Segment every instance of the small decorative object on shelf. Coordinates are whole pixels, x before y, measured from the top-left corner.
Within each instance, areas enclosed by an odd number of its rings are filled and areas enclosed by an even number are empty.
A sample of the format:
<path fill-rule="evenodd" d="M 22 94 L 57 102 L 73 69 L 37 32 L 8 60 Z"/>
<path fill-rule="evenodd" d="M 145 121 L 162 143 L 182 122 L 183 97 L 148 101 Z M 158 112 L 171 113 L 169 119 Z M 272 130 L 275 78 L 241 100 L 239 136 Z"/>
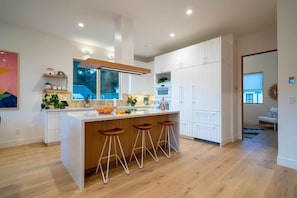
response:
<path fill-rule="evenodd" d="M 51 89 L 52 88 L 52 84 L 50 82 L 46 82 L 45 85 L 45 89 Z"/>
<path fill-rule="evenodd" d="M 65 77 L 66 76 L 64 72 L 62 71 L 58 71 L 57 74 L 57 76 Z"/>
<path fill-rule="evenodd" d="M 52 68 L 47 68 L 46 70 L 46 74 L 49 75 L 55 75 L 55 70 Z"/>
<path fill-rule="evenodd" d="M 88 93 L 87 96 L 85 98 L 85 107 L 90 107 L 90 96 Z"/>
<path fill-rule="evenodd" d="M 133 96 L 129 96 L 127 102 L 129 104 L 132 106 L 135 106 L 137 102 L 137 97 L 132 98 L 134 97 Z"/>

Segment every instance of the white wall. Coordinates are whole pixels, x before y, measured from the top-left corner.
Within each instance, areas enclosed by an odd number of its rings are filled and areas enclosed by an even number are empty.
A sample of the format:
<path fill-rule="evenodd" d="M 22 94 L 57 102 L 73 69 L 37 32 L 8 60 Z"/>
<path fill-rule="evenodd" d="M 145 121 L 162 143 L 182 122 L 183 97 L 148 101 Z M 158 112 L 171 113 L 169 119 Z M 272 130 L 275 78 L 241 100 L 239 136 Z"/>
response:
<path fill-rule="evenodd" d="M 132 93 L 137 94 L 154 94 L 154 62 L 146 63 L 145 63 L 138 61 L 134 61 L 135 65 L 141 67 L 148 68 L 146 69 L 151 69 L 151 73 L 143 75 L 132 75 L 131 90 Z"/>
<path fill-rule="evenodd" d="M 277 49 L 277 31 L 273 29 L 264 31 L 252 34 L 248 34 L 237 38 L 237 88 L 236 86 L 237 94 L 237 99 L 238 115 L 237 126 L 238 134 L 239 138 L 242 138 L 242 83 L 242 68 L 241 57 L 246 55 L 273 50 Z"/>
<path fill-rule="evenodd" d="M 42 118 L 40 108 L 43 87 L 46 80 L 41 77 L 47 67 L 53 67 L 54 69 L 64 71 L 68 78 L 68 90 L 72 92 L 73 58 L 84 59 L 82 49 L 88 48 L 93 51 L 92 57 L 100 59 L 106 59 L 109 52 L 105 50 L 63 39 L 50 35 L 21 28 L 0 22 L 0 48 L 8 51 L 19 52 L 19 58 L 20 83 L 19 92 L 19 110 L 5 110 L 1 109 L 0 113 L 2 120 L 0 127 L 0 148 L 5 147 L 43 141 L 43 135 Z M 123 82 L 125 87 L 127 87 L 127 83 Z M 151 85 L 153 88 L 153 83 Z"/>
<path fill-rule="evenodd" d="M 244 104 L 243 107 L 244 114 L 243 115 L 244 120 L 244 124 L 258 124 L 258 116 L 267 115 L 268 110 L 272 107 L 277 107 L 277 101 L 270 98 L 269 93 L 269 89 L 271 85 L 277 83 L 277 51 L 271 52 L 249 56 L 244 57 L 243 64 L 244 65 L 243 69 L 243 73 L 252 73 L 263 72 L 263 103 L 257 104 Z"/>
<path fill-rule="evenodd" d="M 278 74 L 278 88 L 279 98 L 278 102 L 279 112 L 279 116 L 278 121 L 279 125 L 278 130 L 278 164 L 292 168 L 297 169 L 297 135 L 296 131 L 297 125 L 297 108 L 296 101 L 292 104 L 290 104 L 289 99 L 291 97 L 296 100 L 297 94 L 297 84 L 288 84 L 288 77 L 292 76 L 297 77 L 297 26 L 296 22 L 297 16 L 297 0 L 277 0 L 277 6 L 278 40 L 278 63 L 279 67 Z"/>

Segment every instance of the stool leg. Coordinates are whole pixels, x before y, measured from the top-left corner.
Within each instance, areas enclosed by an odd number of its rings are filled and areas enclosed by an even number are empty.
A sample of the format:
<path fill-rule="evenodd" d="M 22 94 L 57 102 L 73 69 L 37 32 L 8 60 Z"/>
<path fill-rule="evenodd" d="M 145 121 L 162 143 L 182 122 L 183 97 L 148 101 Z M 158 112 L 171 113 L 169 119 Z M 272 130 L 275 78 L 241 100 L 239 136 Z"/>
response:
<path fill-rule="evenodd" d="M 161 131 L 158 142 L 157 147 L 158 149 L 159 147 L 167 158 L 171 158 L 171 148 L 173 149 L 177 152 L 179 152 L 175 145 L 173 146 L 171 142 L 171 137 L 170 132 L 172 135 L 172 137 L 176 145 L 177 145 L 177 141 L 175 136 L 174 131 L 172 126 L 164 126 L 163 124 Z M 164 148 L 164 150 L 160 144 L 160 142 L 164 142 L 165 143 Z M 164 136 L 165 136 L 163 141 L 161 141 L 162 136 L 164 130 Z M 168 154 L 165 150 L 167 146 L 168 152 Z"/>
<path fill-rule="evenodd" d="M 122 156 L 124 163 L 122 162 L 118 155 L 116 155 L 119 159 L 120 162 L 124 169 L 127 174 L 129 174 L 129 170 L 128 165 L 126 161 L 125 157 L 121 144 L 119 137 L 118 135 L 117 138 L 118 143 Z"/>
<path fill-rule="evenodd" d="M 178 153 L 179 153 L 179 150 L 176 148 L 178 147 L 175 147 L 178 145 L 177 140 L 175 136 L 175 134 L 172 126 L 170 126 L 171 132 L 176 146 L 171 145 L 173 144 L 170 144 L 173 149 Z"/>
<path fill-rule="evenodd" d="M 163 124 L 162 127 L 160 135 L 158 140 L 157 145 L 156 152 L 160 146 L 161 150 L 162 149 L 160 145 L 161 139 L 163 134 L 164 126 Z"/>
<path fill-rule="evenodd" d="M 111 137 L 113 138 L 114 147 L 114 151 L 115 155 L 118 156 L 117 151 L 116 144 L 116 140 L 115 136 Z M 115 160 L 116 158 L 116 166 L 118 166 L 118 158 L 116 157 Z M 118 136 L 117 135 L 117 137 L 118 137 Z"/>
<path fill-rule="evenodd" d="M 104 184 L 106 184 L 108 180 L 109 168 L 110 158 L 110 154 L 111 148 L 112 138 L 106 137 L 103 148 L 101 152 L 101 154 L 99 160 L 99 165 L 100 169 Z M 107 166 L 106 170 L 106 174 L 104 175 L 103 167 L 102 166 L 101 161 L 103 157 L 102 158 L 105 149 L 106 143 L 109 138 L 109 144 L 108 151 L 107 162 L 106 166 Z M 97 169 L 96 172 L 97 174 Z M 98 170 L 98 167 L 97 168 Z"/>
<path fill-rule="evenodd" d="M 103 157 L 103 155 L 107 141 L 108 137 L 106 137 L 104 142 L 100 156 L 98 160 L 98 164 L 96 170 L 96 175 L 98 171 L 98 170 L 101 165 L 101 161 Z"/>
<path fill-rule="evenodd" d="M 141 131 L 139 130 L 138 130 L 136 138 L 134 144 L 133 149 L 132 147 L 132 151 L 129 161 L 130 163 L 133 157 L 133 155 L 135 159 L 139 167 L 139 168 L 143 168 L 143 164 L 144 163 L 140 164 L 135 153 L 136 147 L 135 149 L 139 136 L 139 135 Z M 142 146 L 143 144 L 143 139 L 142 141 Z M 143 138 L 143 133 L 142 136 Z"/>
<path fill-rule="evenodd" d="M 141 152 L 141 163 L 140 167 L 143 168 L 143 165 L 144 155 L 146 155 L 145 151 L 146 143 L 145 138 L 145 134 L 143 130 L 141 131 L 142 135 L 142 139 Z"/>
<path fill-rule="evenodd" d="M 149 137 L 152 148 L 154 153 L 152 154 L 149 149 L 146 148 L 146 149 L 153 159 L 157 162 L 158 162 L 158 158 L 156 153 L 156 149 L 155 148 L 151 137 L 150 132 L 151 131 L 147 130 L 148 137 Z"/>

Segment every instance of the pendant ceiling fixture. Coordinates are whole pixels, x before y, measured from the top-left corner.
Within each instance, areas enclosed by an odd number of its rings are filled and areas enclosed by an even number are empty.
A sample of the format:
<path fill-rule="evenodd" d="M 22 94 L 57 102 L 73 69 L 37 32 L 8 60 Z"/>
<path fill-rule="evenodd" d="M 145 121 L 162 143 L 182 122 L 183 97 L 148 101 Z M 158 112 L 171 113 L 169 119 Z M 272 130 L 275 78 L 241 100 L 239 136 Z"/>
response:
<path fill-rule="evenodd" d="M 147 74 L 151 72 L 151 70 L 145 68 L 134 66 L 118 63 L 101 60 L 96 59 L 92 58 L 89 58 L 82 62 L 82 66 L 90 68 L 101 69 L 111 70 L 120 72 L 125 73 L 135 74 L 139 75 L 143 74 Z"/>

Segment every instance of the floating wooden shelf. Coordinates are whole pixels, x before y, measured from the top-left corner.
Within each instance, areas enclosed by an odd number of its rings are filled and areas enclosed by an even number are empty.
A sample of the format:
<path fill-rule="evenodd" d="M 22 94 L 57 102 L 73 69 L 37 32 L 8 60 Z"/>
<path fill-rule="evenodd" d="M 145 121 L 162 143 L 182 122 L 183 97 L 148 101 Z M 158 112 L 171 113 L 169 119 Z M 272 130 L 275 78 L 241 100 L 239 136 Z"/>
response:
<path fill-rule="evenodd" d="M 46 93 L 63 93 L 68 92 L 68 90 L 64 90 L 52 89 L 44 89 L 43 92 Z"/>
<path fill-rule="evenodd" d="M 43 77 L 52 78 L 58 78 L 63 79 L 67 79 L 67 76 L 66 75 L 62 76 L 64 75 L 53 75 L 43 74 Z"/>

